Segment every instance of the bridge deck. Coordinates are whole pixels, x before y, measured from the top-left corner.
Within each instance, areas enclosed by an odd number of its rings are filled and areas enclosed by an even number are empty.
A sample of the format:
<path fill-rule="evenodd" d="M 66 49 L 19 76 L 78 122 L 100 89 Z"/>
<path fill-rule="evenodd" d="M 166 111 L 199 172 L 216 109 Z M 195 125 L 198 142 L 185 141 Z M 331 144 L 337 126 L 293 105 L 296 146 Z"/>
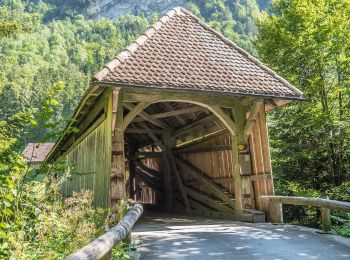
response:
<path fill-rule="evenodd" d="M 276 225 L 264 223 L 259 224 L 245 223 L 227 220 L 218 220 L 196 217 L 187 217 L 168 214 L 147 213 L 134 227 L 133 235 L 135 239 L 141 241 L 138 250 L 140 254 L 140 259 L 150 260 L 159 258 L 164 259 L 189 259 L 193 260 L 198 259 L 202 260 L 209 259 L 311 259 L 350 259 L 350 239 L 340 237 L 326 234 L 320 234 L 313 229 L 289 225 Z"/>

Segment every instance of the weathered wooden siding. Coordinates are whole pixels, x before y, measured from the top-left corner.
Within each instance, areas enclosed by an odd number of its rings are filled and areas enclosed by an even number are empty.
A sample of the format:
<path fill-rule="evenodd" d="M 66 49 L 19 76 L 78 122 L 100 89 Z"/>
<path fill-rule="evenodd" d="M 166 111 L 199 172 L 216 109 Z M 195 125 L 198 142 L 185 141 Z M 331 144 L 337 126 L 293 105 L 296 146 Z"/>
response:
<path fill-rule="evenodd" d="M 74 191 L 79 191 L 83 189 L 88 189 L 94 191 L 94 201 L 96 206 L 107 207 L 109 198 L 109 183 L 111 159 L 111 123 L 106 118 L 102 123 L 70 151 L 66 156 L 67 160 L 67 164 L 73 166 L 72 174 L 72 178 L 64 183 L 62 187 L 63 194 L 69 195 Z"/>
<path fill-rule="evenodd" d="M 274 195 L 274 190 L 272 172 L 270 153 L 268 134 L 266 123 L 266 115 L 263 107 L 262 108 L 256 123 L 249 141 L 252 158 L 252 165 L 254 174 L 251 178 L 253 185 L 255 196 L 256 209 L 262 210 L 268 213 L 267 204 L 263 202 L 260 202 L 257 198 L 263 195 Z"/>

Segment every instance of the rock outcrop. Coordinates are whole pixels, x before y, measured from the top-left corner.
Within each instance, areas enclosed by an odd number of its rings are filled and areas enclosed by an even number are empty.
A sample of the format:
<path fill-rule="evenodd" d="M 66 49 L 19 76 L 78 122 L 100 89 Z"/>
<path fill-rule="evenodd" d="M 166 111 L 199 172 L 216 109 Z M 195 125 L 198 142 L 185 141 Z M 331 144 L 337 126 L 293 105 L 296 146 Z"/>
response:
<path fill-rule="evenodd" d="M 184 6 L 187 1 L 185 0 L 129 0 L 97 0 L 87 8 L 86 13 L 86 17 L 92 19 L 96 19 L 100 17 L 104 17 L 112 19 L 115 19 L 124 14 L 130 14 L 137 15 L 144 12 L 147 16 L 156 11 L 159 15 L 162 15 L 172 8 L 178 6 Z"/>

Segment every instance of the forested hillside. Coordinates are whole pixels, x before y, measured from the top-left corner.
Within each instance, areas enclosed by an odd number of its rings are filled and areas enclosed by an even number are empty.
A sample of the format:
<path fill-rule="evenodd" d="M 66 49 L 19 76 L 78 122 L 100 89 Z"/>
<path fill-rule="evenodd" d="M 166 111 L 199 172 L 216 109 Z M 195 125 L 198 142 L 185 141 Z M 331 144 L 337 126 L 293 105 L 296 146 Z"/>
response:
<path fill-rule="evenodd" d="M 152 23 L 156 21 L 158 14 L 153 13 L 148 16 L 142 14 L 136 15 L 124 15 L 115 20 L 104 18 L 100 18 L 93 20 L 86 19 L 83 15 L 85 9 L 95 1 L 89 0 L 74 1 L 58 0 L 33 1 L 17 0 L 3 0 L 0 11 L 0 20 L 6 32 L 6 27 L 13 27 L 24 33 L 0 39 L 1 50 L 0 57 L 1 62 L 0 67 L 0 119 L 4 119 L 26 108 L 34 108 L 45 97 L 48 87 L 58 81 L 63 81 L 65 85 L 65 90 L 59 98 L 60 107 L 56 111 L 57 120 L 70 116 L 80 97 L 88 86 L 91 75 L 109 60 L 133 39 L 142 32 Z M 210 1 L 197 0 L 186 3 L 186 7 L 206 21 L 213 27 L 249 51 L 253 51 L 252 43 L 256 30 L 253 17 L 258 13 L 258 6 L 255 0 Z M 10 17 L 16 17 L 12 25 L 8 23 Z"/>

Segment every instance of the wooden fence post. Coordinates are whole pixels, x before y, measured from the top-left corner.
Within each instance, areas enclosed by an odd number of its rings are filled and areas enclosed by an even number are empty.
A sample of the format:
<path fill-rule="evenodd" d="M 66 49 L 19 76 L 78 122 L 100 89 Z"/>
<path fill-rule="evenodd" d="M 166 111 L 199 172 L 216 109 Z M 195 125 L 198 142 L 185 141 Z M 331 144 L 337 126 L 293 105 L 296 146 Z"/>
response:
<path fill-rule="evenodd" d="M 323 230 L 327 232 L 330 231 L 331 231 L 331 222 L 330 209 L 328 208 L 321 207 L 320 209 L 321 213 L 322 221 Z"/>
<path fill-rule="evenodd" d="M 283 223 L 283 213 L 282 204 L 271 200 L 269 198 L 268 205 L 268 221 L 274 223 Z"/>

